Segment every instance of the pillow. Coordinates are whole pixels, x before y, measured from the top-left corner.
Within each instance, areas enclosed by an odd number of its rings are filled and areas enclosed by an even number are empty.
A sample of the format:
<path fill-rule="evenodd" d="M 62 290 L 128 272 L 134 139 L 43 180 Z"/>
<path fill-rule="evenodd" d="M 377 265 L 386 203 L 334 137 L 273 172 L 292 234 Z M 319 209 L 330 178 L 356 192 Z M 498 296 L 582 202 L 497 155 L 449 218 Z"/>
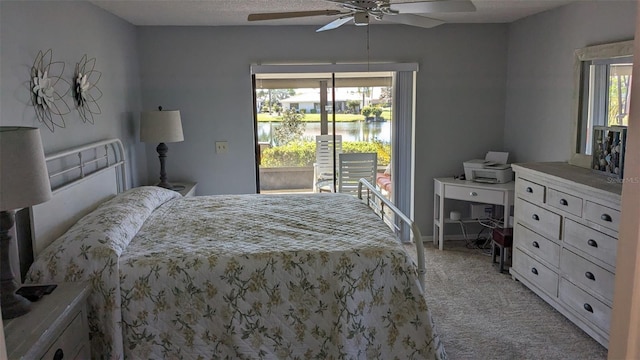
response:
<path fill-rule="evenodd" d="M 391 163 L 389 163 L 385 169 L 384 174 L 386 175 L 390 175 L 391 169 Z"/>
<path fill-rule="evenodd" d="M 170 200 L 182 197 L 178 192 L 154 186 L 146 186 L 131 189 L 119 194 L 98 206 L 95 210 L 85 216 L 68 229 L 66 233 L 53 242 L 49 247 L 72 249 L 76 247 L 80 247 L 94 251 L 113 250 L 118 257 L 142 226 L 144 222 L 156 208 Z"/>
<path fill-rule="evenodd" d="M 143 186 L 130 189 L 117 195 L 99 206 L 97 210 L 101 208 L 101 207 L 117 205 L 130 206 L 139 210 L 152 211 L 169 200 L 182 197 L 178 192 L 160 187 L 156 186 Z"/>

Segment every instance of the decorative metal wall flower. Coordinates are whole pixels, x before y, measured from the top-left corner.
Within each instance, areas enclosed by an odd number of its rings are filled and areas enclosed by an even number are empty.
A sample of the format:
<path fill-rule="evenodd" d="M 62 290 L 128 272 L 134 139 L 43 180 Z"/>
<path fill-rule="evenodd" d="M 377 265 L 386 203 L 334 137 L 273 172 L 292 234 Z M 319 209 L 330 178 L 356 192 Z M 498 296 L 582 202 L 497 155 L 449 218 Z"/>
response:
<path fill-rule="evenodd" d="M 65 64 L 59 61 L 52 61 L 52 50 L 50 49 L 45 52 L 39 51 L 31 69 L 30 87 L 32 103 L 35 109 L 36 115 L 39 121 L 44 123 L 53 133 L 56 126 L 62 128 L 66 127 L 63 116 L 71 112 L 69 107 L 63 98 L 68 93 L 70 85 L 62 76 L 64 72 Z M 66 84 L 64 93 L 58 92 L 58 82 L 62 81 Z"/>
<path fill-rule="evenodd" d="M 97 102 L 103 95 L 100 89 L 96 86 L 101 77 L 102 72 L 95 70 L 96 58 L 87 59 L 87 55 L 84 55 L 80 61 L 76 65 L 73 89 L 73 95 L 79 115 L 85 123 L 88 122 L 94 125 L 94 115 L 101 114 L 101 110 Z"/>

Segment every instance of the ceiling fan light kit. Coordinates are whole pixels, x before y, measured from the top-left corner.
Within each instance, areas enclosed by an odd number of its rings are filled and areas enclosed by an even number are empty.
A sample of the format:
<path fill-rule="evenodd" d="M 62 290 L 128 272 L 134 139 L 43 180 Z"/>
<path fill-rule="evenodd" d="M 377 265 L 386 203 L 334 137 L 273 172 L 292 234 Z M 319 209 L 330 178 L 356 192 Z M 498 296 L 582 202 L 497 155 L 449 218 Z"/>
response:
<path fill-rule="evenodd" d="M 320 10 L 289 12 L 249 14 L 248 21 L 274 20 L 291 18 L 315 16 L 333 16 L 340 15 L 340 17 L 330 22 L 316 31 L 318 32 L 335 29 L 352 20 L 356 26 L 367 26 L 370 22 L 370 18 L 382 21 L 426 28 L 430 28 L 444 23 L 444 21 L 423 16 L 425 14 L 456 12 L 472 12 L 477 10 L 470 0 L 439 0 L 414 2 L 410 1 L 391 2 L 391 0 L 325 0 L 331 3 L 339 5 L 343 10 Z"/>
<path fill-rule="evenodd" d="M 354 18 L 354 24 L 357 26 L 365 26 L 369 24 L 369 14 L 366 12 L 356 12 L 354 15 L 353 20 Z"/>

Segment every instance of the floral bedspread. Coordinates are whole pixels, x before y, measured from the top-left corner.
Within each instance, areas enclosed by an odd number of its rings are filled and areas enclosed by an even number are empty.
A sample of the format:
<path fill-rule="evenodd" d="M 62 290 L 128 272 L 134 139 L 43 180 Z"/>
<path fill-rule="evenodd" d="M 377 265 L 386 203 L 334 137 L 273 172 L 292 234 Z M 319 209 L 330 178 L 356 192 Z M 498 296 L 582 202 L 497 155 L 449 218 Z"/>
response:
<path fill-rule="evenodd" d="M 122 353 L 126 359 L 395 359 L 447 358 L 419 286 L 415 267 L 389 229 L 363 204 L 351 196 L 335 194 L 307 195 L 235 195 L 195 197 L 158 201 L 159 205 L 136 231 L 124 251 L 112 250 L 105 259 L 95 251 L 60 250 L 60 246 L 78 246 L 75 241 L 54 247 L 54 260 L 38 261 L 31 270 L 33 280 L 42 280 L 54 273 L 77 273 L 75 257 L 82 253 L 92 261 L 106 260 L 101 275 L 91 277 L 95 307 L 90 314 L 99 320 L 92 322 L 92 346 L 96 336 L 102 349 L 111 347 L 110 357 Z M 121 326 L 122 347 L 108 344 L 118 337 L 108 330 Z M 118 325 L 100 326 L 100 321 L 108 321 L 105 312 L 114 320 L 121 315 Z M 104 353 L 95 353 L 94 357 L 104 357 Z"/>

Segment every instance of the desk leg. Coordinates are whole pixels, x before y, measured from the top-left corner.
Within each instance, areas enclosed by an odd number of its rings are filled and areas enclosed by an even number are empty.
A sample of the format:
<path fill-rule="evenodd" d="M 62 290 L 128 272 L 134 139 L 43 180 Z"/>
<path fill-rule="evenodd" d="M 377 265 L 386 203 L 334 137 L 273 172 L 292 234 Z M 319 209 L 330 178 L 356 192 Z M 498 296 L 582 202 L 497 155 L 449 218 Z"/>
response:
<path fill-rule="evenodd" d="M 438 239 L 440 231 L 439 226 L 439 212 L 439 203 L 440 195 L 438 183 L 434 181 L 434 192 L 433 225 L 433 231 L 432 235 L 434 247 L 438 245 Z"/>
<path fill-rule="evenodd" d="M 437 244 L 440 250 L 443 250 L 444 242 L 444 200 L 444 185 L 436 183 L 434 187 L 434 228 L 433 237 L 434 245 Z"/>
<path fill-rule="evenodd" d="M 506 201 L 505 201 L 503 205 L 504 209 L 503 220 L 504 218 L 503 226 L 504 228 L 508 228 L 510 227 L 508 222 L 509 220 L 510 213 L 510 209 L 511 205 L 508 200 Z M 507 195 L 506 193 L 505 196 Z"/>
<path fill-rule="evenodd" d="M 439 250 L 443 250 L 444 246 L 444 223 L 445 225 L 444 218 L 444 204 L 445 202 L 443 196 L 440 196 L 439 206 L 440 216 L 440 227 L 438 236 L 439 246 Z"/>

